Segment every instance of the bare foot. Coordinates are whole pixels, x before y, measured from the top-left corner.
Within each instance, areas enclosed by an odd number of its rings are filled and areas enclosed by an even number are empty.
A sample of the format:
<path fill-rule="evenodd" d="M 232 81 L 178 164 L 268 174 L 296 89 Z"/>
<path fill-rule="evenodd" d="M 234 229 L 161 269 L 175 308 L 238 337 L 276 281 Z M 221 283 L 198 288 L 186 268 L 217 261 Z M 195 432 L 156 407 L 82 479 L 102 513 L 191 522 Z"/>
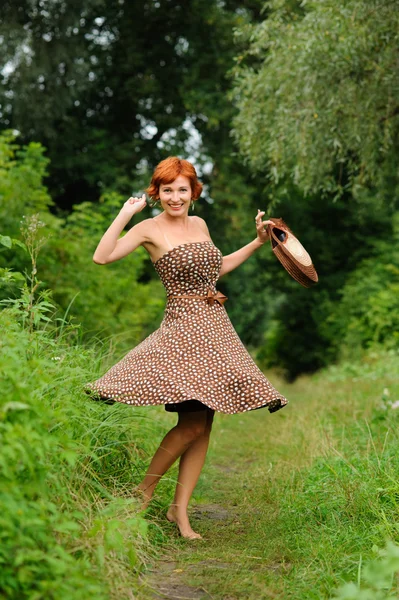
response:
<path fill-rule="evenodd" d="M 192 529 L 186 512 L 182 513 L 178 513 L 176 506 L 172 505 L 167 512 L 166 517 L 170 522 L 176 523 L 179 529 L 181 536 L 187 539 L 203 539 L 201 535 Z"/>

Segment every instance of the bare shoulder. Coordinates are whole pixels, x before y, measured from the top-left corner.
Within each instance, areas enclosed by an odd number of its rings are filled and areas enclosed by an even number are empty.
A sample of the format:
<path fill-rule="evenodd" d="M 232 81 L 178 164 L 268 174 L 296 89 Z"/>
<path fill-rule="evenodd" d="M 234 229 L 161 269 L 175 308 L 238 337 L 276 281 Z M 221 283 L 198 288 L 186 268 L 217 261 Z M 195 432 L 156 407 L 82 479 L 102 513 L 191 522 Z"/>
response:
<path fill-rule="evenodd" d="M 205 220 L 200 217 L 196 216 L 192 216 L 193 221 L 208 235 L 209 235 L 209 231 L 206 223 Z"/>
<path fill-rule="evenodd" d="M 143 239 L 143 241 L 150 242 L 151 242 L 153 237 L 154 225 L 152 217 L 141 221 L 135 225 L 134 226 L 135 231 L 140 234 Z"/>
<path fill-rule="evenodd" d="M 157 248 L 163 244 L 161 230 L 159 226 L 156 222 L 158 217 L 154 217 L 143 220 L 140 224 L 142 228 L 141 233 L 144 240 L 142 244 L 147 251 L 151 254 L 153 250 Z"/>
<path fill-rule="evenodd" d="M 148 218 L 143 220 L 136 224 L 143 230 L 150 229 L 153 225 L 154 218 Z"/>

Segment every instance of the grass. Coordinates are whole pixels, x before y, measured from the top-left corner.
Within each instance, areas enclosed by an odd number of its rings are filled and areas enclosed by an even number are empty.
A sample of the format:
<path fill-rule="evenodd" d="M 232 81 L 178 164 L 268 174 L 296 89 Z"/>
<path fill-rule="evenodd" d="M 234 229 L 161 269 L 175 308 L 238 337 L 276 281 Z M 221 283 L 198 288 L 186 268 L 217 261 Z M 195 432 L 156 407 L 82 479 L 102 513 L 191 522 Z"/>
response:
<path fill-rule="evenodd" d="M 208 459 L 194 494 L 192 506 L 192 524 L 206 539 L 195 543 L 182 540 L 164 517 L 176 482 L 176 466 L 161 480 L 154 502 L 145 517 L 131 491 L 140 480 L 162 436 L 175 420 L 160 408 L 134 408 L 118 404 L 109 406 L 91 401 L 82 390 L 83 383 L 94 379 L 113 358 L 104 349 L 82 348 L 72 328 L 65 326 L 62 331 L 26 330 L 19 324 L 17 308 L 0 311 L 2 396 L 0 402 L 0 599 L 73 600 L 89 596 L 96 600 L 153 597 L 152 589 L 163 590 L 164 597 L 216 598 L 226 600 L 274 598 L 300 600 L 334 598 L 352 600 L 386 600 L 397 596 L 398 547 L 389 546 L 385 558 L 377 553 L 389 541 L 399 543 L 399 470 L 398 439 L 399 409 L 394 408 L 399 396 L 399 356 L 395 353 L 370 353 L 362 362 L 342 364 L 289 385 L 270 374 L 271 381 L 291 400 L 287 408 L 272 415 L 265 410 L 230 416 L 217 414 Z M 378 568 L 362 566 L 376 559 Z"/>
<path fill-rule="evenodd" d="M 20 325 L 18 309 L 12 308 L 0 312 L 0 374 L 2 382 L 0 411 L 0 597 L 9 600 L 80 600 L 83 596 L 97 599 L 132 598 L 140 585 L 139 574 L 165 536 L 156 525 L 152 525 L 156 535 L 149 532 L 150 523 L 140 512 L 139 501 L 132 496 L 132 488 L 143 476 L 147 459 L 166 427 L 158 413 L 151 414 L 140 409 L 133 411 L 123 405 L 108 406 L 91 400 L 83 391 L 83 384 L 94 377 L 100 360 L 93 349 L 83 348 L 76 340 L 76 333 L 72 327 L 66 327 L 60 337 L 57 330 L 27 330 Z"/>
<path fill-rule="evenodd" d="M 166 553 L 164 561 L 173 560 L 174 569 L 168 579 L 203 591 L 203 597 L 232 599 L 291 598 L 296 600 L 332 598 L 340 586 L 349 581 L 363 583 L 362 564 L 376 558 L 378 547 L 385 546 L 387 540 L 399 542 L 399 457 L 397 452 L 399 415 L 389 402 L 399 398 L 398 355 L 386 354 L 355 365 L 336 367 L 314 377 L 303 377 L 290 387 L 279 381 L 276 386 L 292 401 L 288 407 L 273 416 L 263 411 L 232 416 L 217 415 L 211 447 L 205 469 L 194 495 L 193 524 L 207 540 L 196 545 L 177 538 L 173 554 Z M 391 590 L 398 591 L 393 582 Z"/>

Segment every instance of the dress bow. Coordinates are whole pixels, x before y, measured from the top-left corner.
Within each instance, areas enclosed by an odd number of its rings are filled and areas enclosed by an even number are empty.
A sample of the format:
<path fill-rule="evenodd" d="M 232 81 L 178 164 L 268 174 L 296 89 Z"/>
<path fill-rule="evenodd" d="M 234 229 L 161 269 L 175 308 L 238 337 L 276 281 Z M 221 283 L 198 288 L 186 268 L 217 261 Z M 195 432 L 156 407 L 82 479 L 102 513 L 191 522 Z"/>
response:
<path fill-rule="evenodd" d="M 217 291 L 214 293 L 210 290 L 208 290 L 207 297 L 207 302 L 211 305 L 213 305 L 216 300 L 221 306 L 228 299 L 227 296 L 226 296 L 219 291 Z"/>

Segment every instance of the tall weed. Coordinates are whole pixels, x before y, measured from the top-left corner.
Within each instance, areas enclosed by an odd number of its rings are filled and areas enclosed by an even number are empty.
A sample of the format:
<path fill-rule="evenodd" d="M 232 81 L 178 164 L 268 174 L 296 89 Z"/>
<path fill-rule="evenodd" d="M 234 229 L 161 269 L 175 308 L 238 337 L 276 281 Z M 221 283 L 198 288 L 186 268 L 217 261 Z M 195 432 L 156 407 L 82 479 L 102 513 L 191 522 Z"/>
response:
<path fill-rule="evenodd" d="M 32 261 L 32 270 L 18 300 L 14 299 L 0 313 L 0 374 L 2 385 L 0 410 L 0 589 L 5 598 L 12 600 L 76 600 L 90 596 L 99 599 L 130 597 L 139 586 L 138 575 L 152 554 L 147 521 L 140 512 L 139 501 L 132 497 L 132 489 L 143 474 L 147 457 L 163 428 L 162 421 L 141 410 L 122 405 L 108 406 L 89 399 L 82 389 L 82 384 L 97 375 L 102 359 L 94 347 L 84 348 L 79 343 L 79 329 L 63 318 L 61 325 L 54 321 L 51 302 L 44 304 L 36 277 L 36 251 L 27 244 Z"/>

